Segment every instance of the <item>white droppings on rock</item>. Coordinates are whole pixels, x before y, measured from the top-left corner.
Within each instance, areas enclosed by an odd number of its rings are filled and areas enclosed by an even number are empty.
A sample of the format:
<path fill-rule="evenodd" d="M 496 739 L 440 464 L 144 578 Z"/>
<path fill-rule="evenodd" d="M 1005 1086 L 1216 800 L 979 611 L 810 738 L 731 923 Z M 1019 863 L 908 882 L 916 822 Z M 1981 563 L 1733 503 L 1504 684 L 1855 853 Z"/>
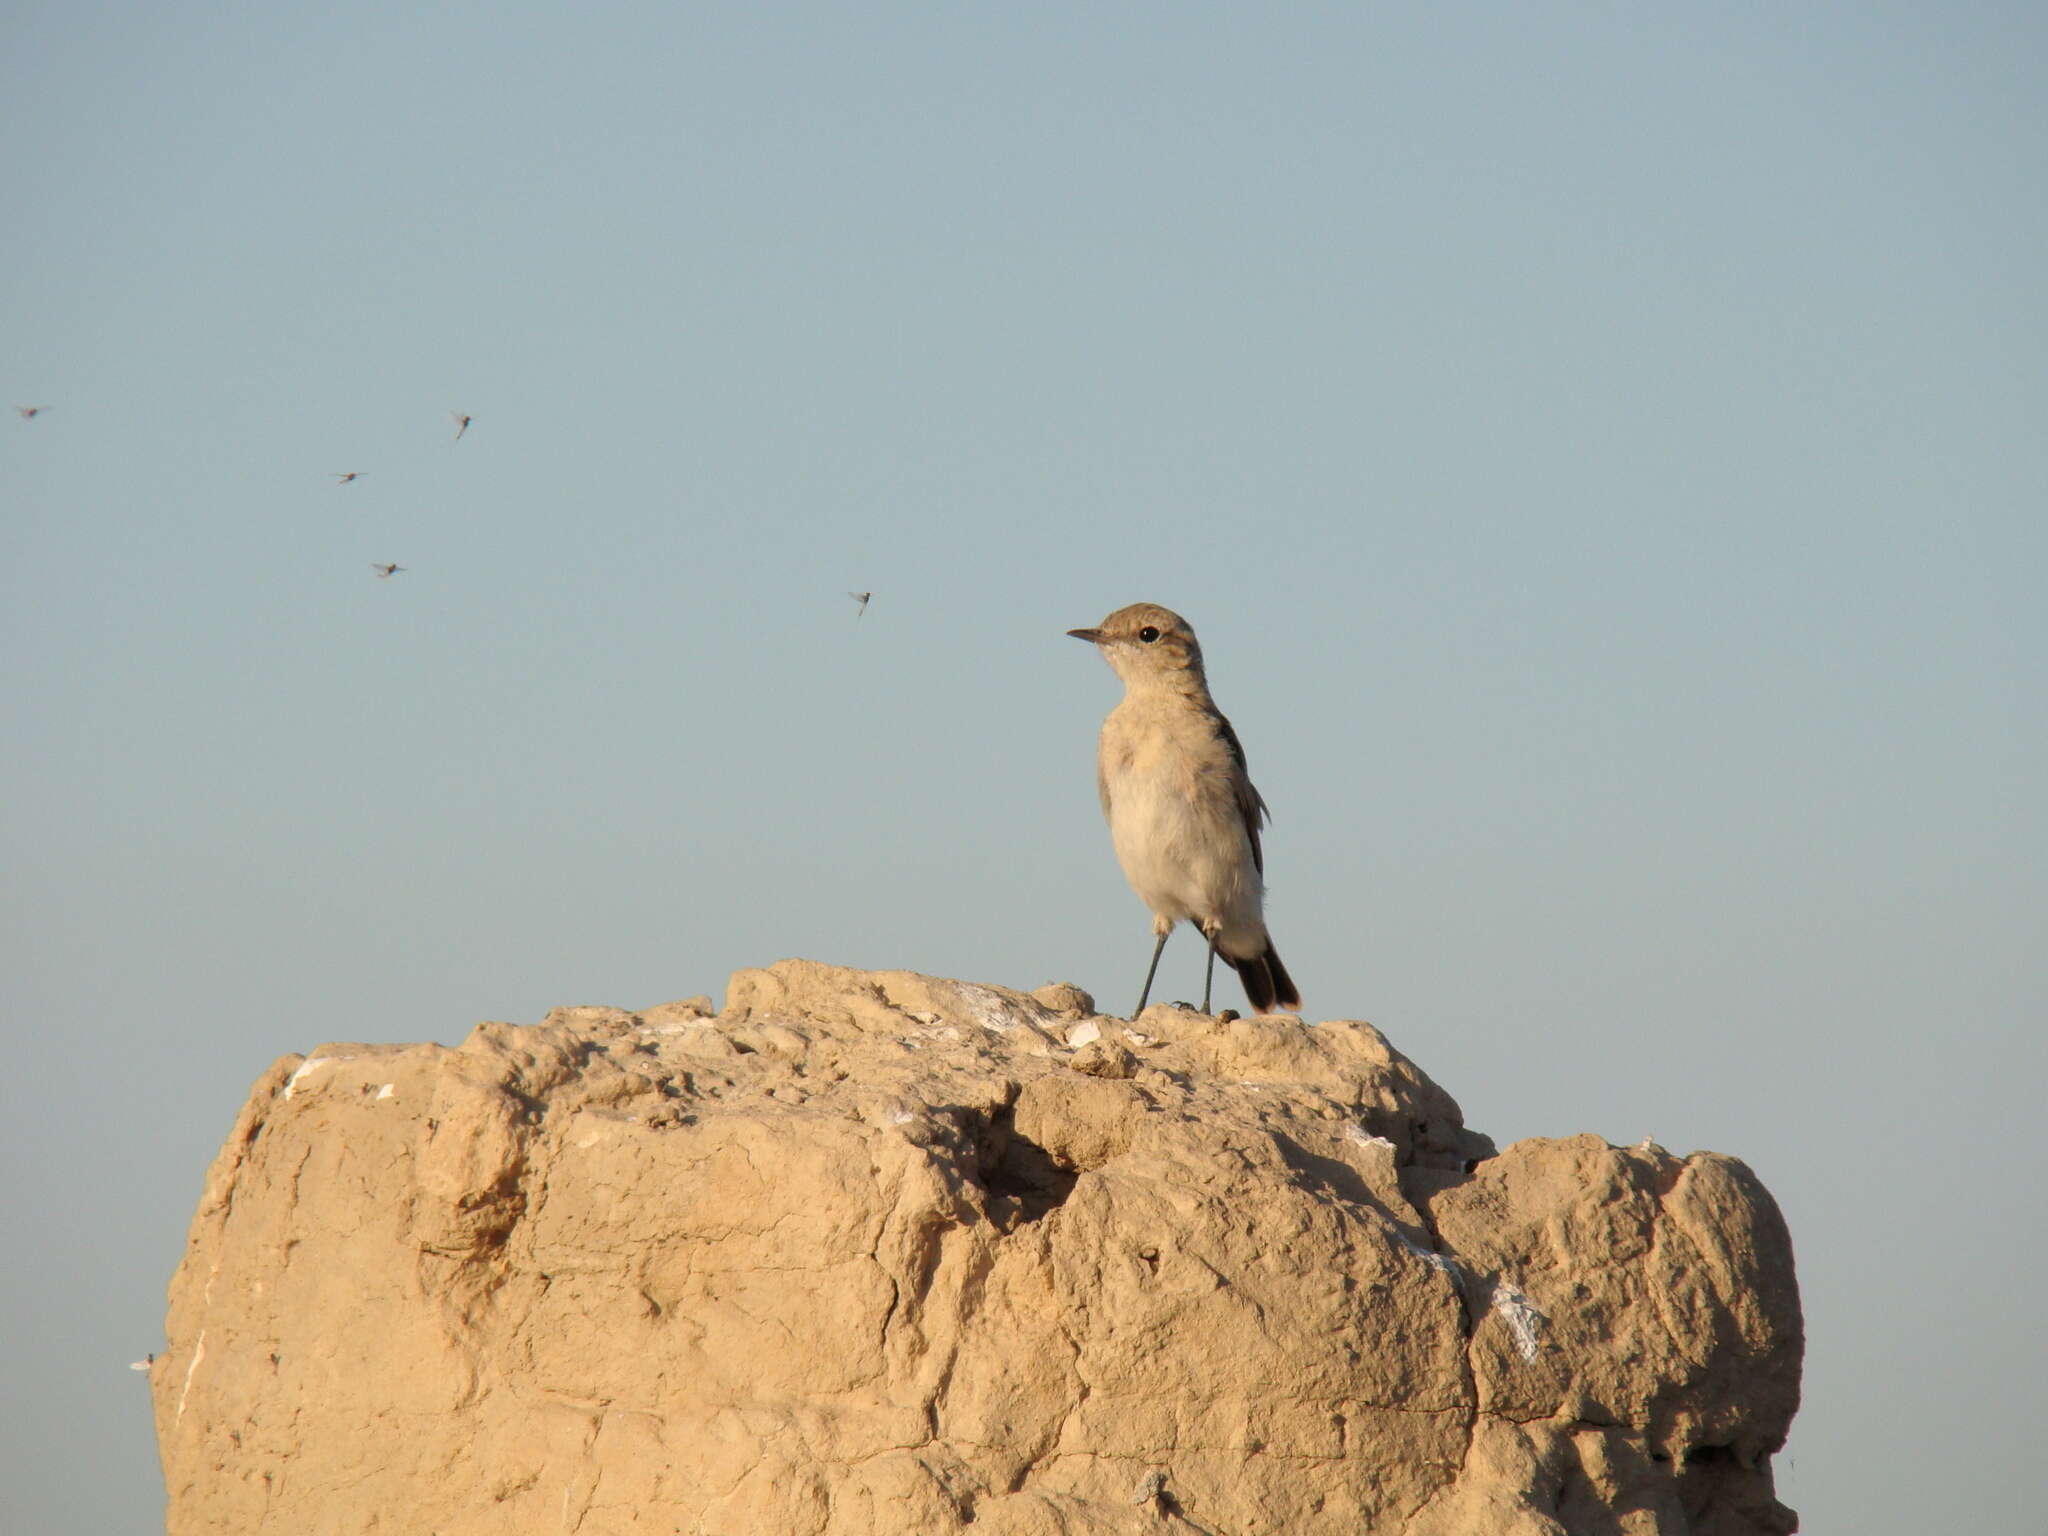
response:
<path fill-rule="evenodd" d="M 1462 1273 L 1455 1260 L 1440 1252 L 1419 1246 L 1396 1229 L 1393 1234 L 1398 1244 L 1409 1253 L 1450 1278 L 1455 1283 L 1462 1284 Z"/>
<path fill-rule="evenodd" d="M 353 1056 L 314 1056 L 303 1061 L 287 1080 L 284 1086 L 283 1097 L 288 1100 L 292 1098 L 299 1082 L 308 1075 L 319 1069 L 331 1066 L 339 1062 L 354 1060 Z"/>
<path fill-rule="evenodd" d="M 1517 1351 L 1525 1361 L 1533 1361 L 1540 1349 L 1539 1331 L 1548 1319 L 1515 1284 L 1503 1278 L 1496 1282 L 1491 1304 L 1509 1329 Z"/>
<path fill-rule="evenodd" d="M 194 1376 L 205 1354 L 206 1331 L 202 1328 L 196 1341 L 192 1356 L 190 1360 L 174 1417 L 174 1423 L 181 1422 L 192 1387 Z"/>
<path fill-rule="evenodd" d="M 1033 1019 L 1002 993 L 990 988 L 971 983 L 960 982 L 955 984 L 961 999 L 975 1021 L 996 1034 L 1007 1034 L 1019 1028 L 1036 1031 Z"/>

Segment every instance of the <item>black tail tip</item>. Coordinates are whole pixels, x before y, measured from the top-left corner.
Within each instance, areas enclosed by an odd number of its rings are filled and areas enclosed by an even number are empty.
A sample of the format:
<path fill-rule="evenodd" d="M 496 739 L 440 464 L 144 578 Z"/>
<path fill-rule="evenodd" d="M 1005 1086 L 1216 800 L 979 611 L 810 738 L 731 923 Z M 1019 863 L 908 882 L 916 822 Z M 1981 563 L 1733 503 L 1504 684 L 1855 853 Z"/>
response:
<path fill-rule="evenodd" d="M 1267 1013 L 1280 1009 L 1297 1012 L 1301 1005 L 1299 992 L 1270 942 L 1262 955 L 1242 960 L 1231 958 L 1230 962 L 1238 972 L 1249 1001 L 1256 1012 Z"/>

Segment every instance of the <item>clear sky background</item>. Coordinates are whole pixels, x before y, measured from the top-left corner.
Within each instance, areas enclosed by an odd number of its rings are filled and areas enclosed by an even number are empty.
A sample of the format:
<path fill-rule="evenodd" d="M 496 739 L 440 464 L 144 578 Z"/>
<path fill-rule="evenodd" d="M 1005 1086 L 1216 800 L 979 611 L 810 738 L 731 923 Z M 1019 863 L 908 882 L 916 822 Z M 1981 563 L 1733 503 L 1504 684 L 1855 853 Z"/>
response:
<path fill-rule="evenodd" d="M 1795 1235 L 1810 1336 L 1804 1409 L 1777 1469 L 1814 1532 L 2019 1531 L 2039 1519 L 2043 1323 L 2048 723 L 2048 12 L 2032 4 L 1602 5 L 32 4 L 6 5 L 0 65 L 0 399 L 48 410 L 0 422 L 6 1213 L 0 1527 L 46 1536 L 159 1528 L 162 1494 L 142 1377 L 205 1168 L 267 1063 L 331 1040 L 458 1041 L 477 1020 L 721 992 L 730 971 L 794 955 L 1031 987 L 1059 977 L 1129 1009 L 1150 942 L 1097 815 L 1091 754 L 1116 681 L 1066 630 L 1144 598 L 1189 616 L 1267 800 L 1271 925 L 1314 1017 L 1375 1021 L 1499 1141 L 1585 1132 L 1743 1156 L 1779 1198 Z M 1161 971 L 1164 997 L 1199 996 L 1198 947 L 1183 934 Z"/>

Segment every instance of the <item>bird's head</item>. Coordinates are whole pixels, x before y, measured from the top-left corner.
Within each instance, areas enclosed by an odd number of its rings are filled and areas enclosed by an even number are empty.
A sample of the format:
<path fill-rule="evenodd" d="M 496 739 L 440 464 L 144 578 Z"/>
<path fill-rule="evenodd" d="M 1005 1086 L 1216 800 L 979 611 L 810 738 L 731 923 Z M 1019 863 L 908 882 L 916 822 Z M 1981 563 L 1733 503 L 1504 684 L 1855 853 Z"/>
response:
<path fill-rule="evenodd" d="M 1178 614 L 1154 603 L 1137 603 L 1115 611 L 1097 627 L 1070 630 L 1066 633 L 1094 644 L 1127 686 L 1191 679 L 1199 685 L 1203 679 L 1202 652 L 1191 625 Z"/>

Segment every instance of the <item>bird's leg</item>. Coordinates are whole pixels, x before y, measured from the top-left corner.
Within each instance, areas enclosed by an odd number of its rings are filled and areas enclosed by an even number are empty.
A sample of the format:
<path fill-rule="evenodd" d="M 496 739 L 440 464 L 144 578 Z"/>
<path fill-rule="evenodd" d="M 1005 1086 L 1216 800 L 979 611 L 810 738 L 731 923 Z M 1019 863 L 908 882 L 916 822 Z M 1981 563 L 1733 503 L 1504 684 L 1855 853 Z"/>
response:
<path fill-rule="evenodd" d="M 1132 1016 L 1134 1020 L 1144 1010 L 1163 949 L 1171 930 L 1169 925 L 1160 930 L 1137 1007 Z"/>
<path fill-rule="evenodd" d="M 1207 936 L 1208 942 L 1207 965 L 1205 971 L 1205 984 L 1202 1011 L 1206 1016 L 1210 1011 L 1214 964 L 1217 952 L 1217 932 L 1210 932 Z"/>

